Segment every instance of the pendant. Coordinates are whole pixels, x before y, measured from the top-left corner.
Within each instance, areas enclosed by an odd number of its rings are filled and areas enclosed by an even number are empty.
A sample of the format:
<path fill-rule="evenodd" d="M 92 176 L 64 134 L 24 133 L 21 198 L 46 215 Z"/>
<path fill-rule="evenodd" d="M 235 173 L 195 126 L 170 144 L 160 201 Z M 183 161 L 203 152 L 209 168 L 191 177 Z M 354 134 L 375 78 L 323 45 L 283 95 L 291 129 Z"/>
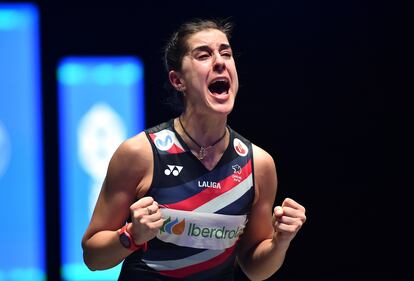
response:
<path fill-rule="evenodd" d="M 199 150 L 197 158 L 200 160 L 203 160 L 207 154 L 207 150 L 203 147 L 200 147 L 200 152 Z"/>

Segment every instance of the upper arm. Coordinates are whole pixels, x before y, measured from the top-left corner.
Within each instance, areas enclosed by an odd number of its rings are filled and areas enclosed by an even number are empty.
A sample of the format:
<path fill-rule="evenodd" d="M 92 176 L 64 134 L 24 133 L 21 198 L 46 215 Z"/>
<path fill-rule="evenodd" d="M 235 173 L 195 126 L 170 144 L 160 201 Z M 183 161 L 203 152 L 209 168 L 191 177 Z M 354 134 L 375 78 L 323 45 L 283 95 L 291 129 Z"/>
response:
<path fill-rule="evenodd" d="M 136 201 L 138 194 L 143 189 L 147 189 L 150 183 L 152 172 L 152 151 L 144 132 L 140 134 L 122 143 L 114 153 L 109 163 L 107 173 L 104 181 L 89 225 L 83 237 L 83 243 L 96 233 L 103 230 L 114 230 L 118 229 L 123 225 L 130 214 L 129 206 Z"/>
<path fill-rule="evenodd" d="M 241 263 L 244 259 L 256 245 L 265 240 L 273 238 L 274 229 L 272 223 L 273 206 L 275 201 L 277 186 L 277 178 L 275 164 L 273 158 L 265 151 L 257 146 L 253 145 L 255 188 L 255 197 L 247 225 L 239 244 L 239 250 L 238 257 Z"/>

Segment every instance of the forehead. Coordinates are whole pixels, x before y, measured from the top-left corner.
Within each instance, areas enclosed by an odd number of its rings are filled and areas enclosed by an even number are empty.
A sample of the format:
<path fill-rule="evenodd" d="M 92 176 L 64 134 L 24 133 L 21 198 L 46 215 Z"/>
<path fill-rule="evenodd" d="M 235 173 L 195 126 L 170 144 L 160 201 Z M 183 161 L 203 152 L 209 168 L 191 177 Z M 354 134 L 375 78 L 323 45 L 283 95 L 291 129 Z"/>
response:
<path fill-rule="evenodd" d="M 202 46 L 209 46 L 213 47 L 217 45 L 218 46 L 225 44 L 229 45 L 228 39 L 226 35 L 226 34 L 219 30 L 215 29 L 205 29 L 207 30 L 200 31 L 192 35 L 188 38 L 187 43 L 188 46 L 190 51 L 194 49 L 195 48 Z"/>

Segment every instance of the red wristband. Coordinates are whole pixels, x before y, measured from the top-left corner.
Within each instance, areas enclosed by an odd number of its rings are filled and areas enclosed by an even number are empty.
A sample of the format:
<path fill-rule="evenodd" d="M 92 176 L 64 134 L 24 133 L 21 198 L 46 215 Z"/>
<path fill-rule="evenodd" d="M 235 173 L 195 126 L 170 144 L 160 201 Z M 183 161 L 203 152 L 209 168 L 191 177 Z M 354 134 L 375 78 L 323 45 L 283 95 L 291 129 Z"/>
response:
<path fill-rule="evenodd" d="M 127 228 L 130 223 L 125 225 L 120 229 L 118 231 L 120 243 L 126 248 L 132 251 L 136 251 L 142 249 L 145 251 L 147 250 L 147 242 L 142 243 L 144 244 L 137 245 L 134 241 L 131 234 L 128 232 Z"/>

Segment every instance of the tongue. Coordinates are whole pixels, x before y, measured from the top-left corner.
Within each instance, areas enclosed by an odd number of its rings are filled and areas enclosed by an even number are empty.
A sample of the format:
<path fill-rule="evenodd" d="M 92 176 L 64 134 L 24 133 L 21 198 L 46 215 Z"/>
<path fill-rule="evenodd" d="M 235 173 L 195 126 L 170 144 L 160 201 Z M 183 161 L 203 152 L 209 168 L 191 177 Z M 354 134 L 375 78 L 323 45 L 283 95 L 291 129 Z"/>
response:
<path fill-rule="evenodd" d="M 225 94 L 227 91 L 223 89 L 219 90 L 215 91 L 217 90 L 210 90 L 211 93 L 217 95 Z"/>

